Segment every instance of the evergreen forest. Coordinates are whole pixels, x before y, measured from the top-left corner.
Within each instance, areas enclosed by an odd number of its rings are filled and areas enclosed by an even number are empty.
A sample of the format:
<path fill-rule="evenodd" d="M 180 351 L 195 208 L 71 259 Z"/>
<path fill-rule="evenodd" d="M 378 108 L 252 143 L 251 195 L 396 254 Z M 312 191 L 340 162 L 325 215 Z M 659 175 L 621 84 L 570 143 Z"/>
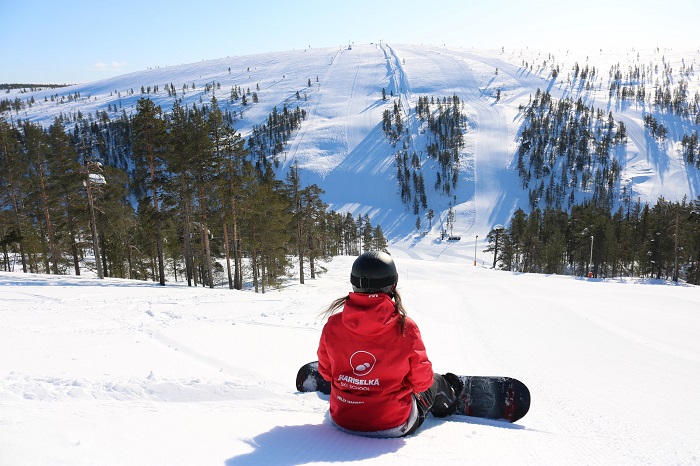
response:
<path fill-rule="evenodd" d="M 279 285 L 295 268 L 301 282 L 322 272 L 321 259 L 387 247 L 382 227 L 371 223 L 369 217 L 333 212 L 323 200 L 324 191 L 317 185 L 304 185 L 296 162 L 286 160 L 289 141 L 307 120 L 307 94 L 320 88 L 318 76 L 288 96 L 243 138 L 233 127 L 265 94 L 260 85 L 232 86 L 222 110 L 214 95 L 222 86 L 217 82 L 141 86 L 136 106 L 122 106 L 122 97 L 135 102 L 135 89 L 111 92 L 108 107 L 84 115 L 80 109 L 58 114 L 52 124 L 42 126 L 18 117 L 32 107 L 91 101 L 94 96 L 60 92 L 61 85 L 2 85 L 0 89 L 20 89 L 14 98 L 0 99 L 0 271 L 19 266 L 24 272 L 78 275 L 87 269 L 101 277 L 186 281 L 191 286 L 224 286 L 262 291 Z M 663 55 L 658 63 L 636 61 L 627 67 L 613 65 L 605 77 L 600 68 L 577 62 L 566 71 L 550 53 L 541 63 L 522 60 L 521 72 L 540 72 L 571 91 L 558 98 L 539 88 L 517 107 L 518 128 L 509 169 L 517 173 L 524 200 L 506 224 L 489 231 L 487 252 L 493 253 L 493 267 L 510 271 L 602 277 L 648 277 L 700 284 L 700 197 L 672 202 L 661 197 L 652 204 L 634 198 L 629 180 L 621 180 L 630 137 L 622 112 L 632 106 L 642 114 L 644 140 L 650 153 L 666 153 L 670 140 L 691 177 L 700 169 L 700 93 L 687 90 L 696 70 L 690 62 L 675 70 Z M 382 119 L 377 125 L 387 146 L 396 193 L 405 211 L 416 216 L 415 230 L 425 233 L 440 221 L 442 238 L 452 237 L 458 196 L 471 181 L 468 139 L 473 124 L 459 95 L 435 96 L 421 95 L 411 104 L 395 89 L 381 89 Z M 497 107 L 509 90 L 482 88 L 484 102 Z M 608 98 L 606 109 L 594 107 L 585 96 L 598 91 Z M 150 99 L 151 94 L 174 101 L 165 112 Z M 38 89 L 57 89 L 38 103 L 30 93 Z M 276 179 L 281 160 L 291 167 L 284 180 Z"/>
<path fill-rule="evenodd" d="M 380 225 L 372 226 L 368 216 L 354 218 L 331 211 L 322 199 L 324 192 L 316 185 L 304 186 L 295 164 L 284 181 L 276 179 L 273 169 L 274 156 L 304 117 L 304 111 L 275 108 L 266 125 L 256 128 L 248 144 L 232 126 L 235 116 L 221 111 L 215 97 L 208 104 L 183 106 L 176 99 L 171 112 L 166 114 L 149 98 L 141 97 L 131 118 L 123 112 L 111 119 L 106 111 L 94 115 L 78 115 L 72 120 L 57 118 L 47 129 L 28 121 L 0 121 L 0 270 L 8 270 L 16 263 L 25 273 L 76 274 L 89 269 L 99 276 L 150 280 L 165 284 L 166 280 L 185 281 L 192 286 L 227 286 L 233 289 L 251 288 L 260 293 L 279 285 L 297 263 L 302 284 L 307 273 L 313 278 L 324 270 L 319 260 L 342 254 L 356 254 L 367 249 L 386 249 L 386 241 Z"/>
<path fill-rule="evenodd" d="M 498 225 L 488 233 L 488 247 L 483 251 L 492 253 L 494 258 L 493 267 L 508 271 L 553 274 L 564 274 L 602 278 L 636 277 L 678 281 L 682 280 L 700 286 L 700 198 L 693 201 L 672 202 L 659 198 L 654 206 L 627 198 L 623 206 L 613 213 L 606 207 L 589 201 L 572 206 L 570 211 L 555 208 L 535 209 L 528 214 L 521 209 L 516 211 L 507 226 Z"/>

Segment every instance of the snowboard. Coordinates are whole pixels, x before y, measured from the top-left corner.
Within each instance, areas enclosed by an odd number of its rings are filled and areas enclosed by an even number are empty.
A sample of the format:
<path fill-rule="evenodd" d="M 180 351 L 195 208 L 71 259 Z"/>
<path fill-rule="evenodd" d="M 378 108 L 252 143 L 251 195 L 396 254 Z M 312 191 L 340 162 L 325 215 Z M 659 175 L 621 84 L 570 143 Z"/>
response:
<path fill-rule="evenodd" d="M 527 414 L 530 406 L 530 393 L 526 385 L 514 378 L 497 376 L 458 376 L 465 387 L 460 394 L 455 414 L 480 418 L 511 422 L 516 422 Z M 318 362 L 314 361 L 306 364 L 299 369 L 296 380 L 296 387 L 299 392 L 320 392 L 329 396 L 332 385 L 322 377 L 318 371 Z"/>

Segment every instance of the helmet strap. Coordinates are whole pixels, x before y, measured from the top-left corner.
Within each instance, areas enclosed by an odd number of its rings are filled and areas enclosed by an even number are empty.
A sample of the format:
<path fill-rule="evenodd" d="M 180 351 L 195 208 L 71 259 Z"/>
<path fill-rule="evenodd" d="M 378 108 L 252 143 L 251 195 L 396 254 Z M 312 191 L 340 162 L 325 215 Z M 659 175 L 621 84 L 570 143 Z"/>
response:
<path fill-rule="evenodd" d="M 369 277 L 363 277 L 360 277 L 360 288 L 364 289 L 368 289 L 369 287 Z"/>

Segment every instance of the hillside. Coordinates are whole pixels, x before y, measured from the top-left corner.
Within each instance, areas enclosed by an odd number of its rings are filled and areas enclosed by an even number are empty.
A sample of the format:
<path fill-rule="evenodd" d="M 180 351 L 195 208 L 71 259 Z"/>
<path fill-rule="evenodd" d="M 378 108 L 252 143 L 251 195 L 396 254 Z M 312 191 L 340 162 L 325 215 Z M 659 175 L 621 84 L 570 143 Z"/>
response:
<path fill-rule="evenodd" d="M 400 275 L 398 286 L 409 315 L 417 322 L 436 372 L 513 376 L 525 382 L 533 395 L 530 413 L 514 425 L 465 417 L 429 418 L 416 435 L 401 439 L 380 440 L 346 435 L 330 425 L 327 396 L 296 392 L 292 381 L 299 366 L 314 359 L 327 305 L 349 291 L 348 275 L 354 256 L 342 255 L 316 264 L 319 274 L 300 285 L 295 267 L 262 293 L 253 284 L 251 257 L 246 256 L 243 290 L 228 290 L 222 274 L 215 287 L 187 286 L 178 257 L 168 255 L 167 287 L 153 281 L 111 277 L 96 279 L 89 246 L 82 237 L 82 276 L 22 272 L 17 251 L 6 254 L 15 271 L 0 274 L 0 465 L 250 465 L 352 464 L 695 465 L 700 463 L 700 402 L 693 392 L 700 379 L 700 286 L 654 279 L 649 271 L 595 278 L 492 270 L 493 252 L 484 252 L 487 233 L 497 224 L 507 224 L 517 207 L 529 211 L 538 185 L 561 184 L 562 159 L 548 160 L 565 127 L 573 139 L 585 133 L 592 169 L 577 170 L 580 182 L 600 168 L 620 167 L 612 198 L 615 209 L 628 197 L 652 203 L 660 196 L 675 201 L 700 195 L 700 172 L 687 158 L 683 137 L 698 131 L 698 50 L 596 51 L 590 54 L 525 50 L 481 50 L 428 46 L 367 44 L 348 47 L 276 52 L 151 69 L 106 80 L 55 89 L 13 89 L 0 96 L 1 117 L 14 123 L 25 118 L 48 128 L 58 117 L 68 132 L 87 121 L 106 134 L 103 123 L 133 116 L 138 100 L 147 96 L 169 113 L 176 101 L 187 107 L 208 105 L 213 96 L 246 140 L 277 110 L 303 108 L 306 117 L 271 159 L 281 180 L 298 163 L 303 184 L 318 183 L 331 210 L 367 215 L 385 230 Z M 647 229 L 653 243 L 663 231 L 669 259 L 673 257 L 673 234 L 668 215 Z M 125 147 L 113 142 L 105 147 L 105 162 L 130 168 Z M 596 187 L 571 184 L 562 198 L 591 199 Z M 440 231 L 447 228 L 450 207 L 457 213 L 452 233 L 462 241 L 441 241 Z M 588 257 L 589 230 L 577 225 L 584 264 Z M 115 231 L 133 235 L 133 227 L 105 214 Z M 425 207 L 412 181 L 425 175 Z M 623 122 L 628 137 L 606 144 Z M 521 158 L 532 178 L 525 187 L 519 165 Z M 571 111 L 557 121 L 558 104 L 571 105 Z M 416 232 L 415 202 L 419 203 L 422 234 Z M 146 265 L 155 268 L 153 251 L 145 251 Z M 646 257 L 649 245 L 639 240 L 638 253 Z M 43 232 L 41 215 L 36 214 L 36 231 Z M 124 240 L 129 252 L 142 245 Z M 437 213 L 429 230 L 428 209 Z M 681 266 L 698 264 L 694 254 Z M 178 249 L 179 231 L 170 236 Z M 42 204 L 36 193 L 27 202 Z"/>
<path fill-rule="evenodd" d="M 380 440 L 357 437 L 338 432 L 327 420 L 328 397 L 296 393 L 293 381 L 298 367 L 314 358 L 323 321 L 318 315 L 333 299 L 347 292 L 352 257 L 339 257 L 327 264 L 328 274 L 303 286 L 293 282 L 268 294 L 169 286 L 139 281 L 0 272 L 0 463 L 4 465 L 46 464 L 295 465 L 307 464 L 420 465 L 448 464 L 617 465 L 699 464 L 700 403 L 693 393 L 700 374 L 699 320 L 700 288 L 648 280 L 583 280 L 572 277 L 506 273 L 452 262 L 448 254 L 413 260 L 403 248 L 391 247 L 400 276 L 398 285 L 409 313 L 419 324 L 434 370 L 486 375 L 507 374 L 526 382 L 532 393 L 532 406 L 526 417 L 514 425 L 463 417 L 429 418 L 417 434 L 406 439 Z"/>
<path fill-rule="evenodd" d="M 276 157 L 280 179 L 295 160 L 299 164 L 304 184 L 316 183 L 327 192 L 323 198 L 335 211 L 369 215 L 374 225 L 380 223 L 390 240 L 412 240 L 417 216 L 421 218 L 422 230 L 428 227 L 427 210 L 435 210 L 432 232 L 423 241 L 431 241 L 446 225 L 448 208 L 455 207 L 454 235 L 484 236 L 495 224 L 506 224 L 517 207 L 530 211 L 529 192 L 518 177 L 517 156 L 524 119 L 523 108 L 529 104 L 538 89 L 550 93 L 553 99 L 581 99 L 584 105 L 624 123 L 629 137 L 611 153 L 621 169 L 611 197 L 615 209 L 625 197 L 652 203 L 661 195 L 670 200 L 695 199 L 700 192 L 700 171 L 683 157 L 682 138 L 698 130 L 696 118 L 700 76 L 695 72 L 699 53 L 668 50 L 613 52 L 601 50 L 586 56 L 525 50 L 477 50 L 424 46 L 370 44 L 336 48 L 311 49 L 228 58 L 143 71 L 97 82 L 34 92 L 6 94 L 5 99 L 26 102 L 21 110 L 4 113 L 15 119 L 28 119 L 48 126 L 60 115 L 69 129 L 78 113 L 97 120 L 106 113 L 109 119 L 133 114 L 137 99 L 148 96 L 167 112 L 177 97 L 185 105 L 206 105 L 215 94 L 221 106 L 234 116 L 234 128 L 247 138 L 276 109 L 302 107 L 309 115 Z M 451 188 L 432 188 L 441 169 L 437 160 L 428 156 L 427 146 L 437 138 L 415 112 L 420 98 L 449 99 L 458 96 L 463 142 L 447 175 L 454 175 Z M 402 203 L 395 155 L 401 151 L 418 156 L 419 164 L 406 172 L 425 174 L 425 205 L 416 216 L 410 202 Z M 683 116 L 653 104 L 655 90 L 683 91 L 688 114 Z M 393 145 L 382 129 L 382 115 L 397 104 L 405 130 Z M 644 125 L 644 116 L 652 115 L 669 130 L 666 139 L 656 139 Z M 257 94 L 257 102 L 231 101 L 234 88 Z M 592 187 L 574 192 L 577 203 L 591 197 Z M 624 92 L 646 92 L 646 100 L 630 99 Z"/>

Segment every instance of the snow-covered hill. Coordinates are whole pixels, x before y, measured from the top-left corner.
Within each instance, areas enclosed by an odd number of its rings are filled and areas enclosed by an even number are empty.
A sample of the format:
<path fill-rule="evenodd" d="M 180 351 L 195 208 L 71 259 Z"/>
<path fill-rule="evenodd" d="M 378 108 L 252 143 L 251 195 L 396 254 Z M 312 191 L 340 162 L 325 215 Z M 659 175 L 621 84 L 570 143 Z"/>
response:
<path fill-rule="evenodd" d="M 417 434 L 406 439 L 378 440 L 349 436 L 334 429 L 326 419 L 327 397 L 295 392 L 293 380 L 299 365 L 314 359 L 325 306 L 349 290 L 348 273 L 353 257 L 340 257 L 327 264 L 328 273 L 303 285 L 291 283 L 264 295 L 220 289 L 188 288 L 171 282 L 165 288 L 146 282 L 0 272 L 0 465 L 88 464 L 279 465 L 348 463 L 353 464 L 700 464 L 700 400 L 695 394 L 700 378 L 700 288 L 646 280 L 587 280 L 573 277 L 514 274 L 487 269 L 492 260 L 480 244 L 494 224 L 506 224 L 515 208 L 528 205 L 513 164 L 521 118 L 520 108 L 539 87 L 557 98 L 578 97 L 624 121 L 630 137 L 624 153 L 622 183 L 643 201 L 654 202 L 660 194 L 672 200 L 700 194 L 699 172 L 686 166 L 677 150 L 680 133 L 698 129 L 673 115 L 659 115 L 672 130 L 666 145 L 651 144 L 643 126 L 644 109 L 634 105 L 621 106 L 609 98 L 608 70 L 619 62 L 622 70 L 635 63 L 684 70 L 691 96 L 700 89 L 697 52 L 660 50 L 580 56 L 525 50 L 482 51 L 428 46 L 372 44 L 235 57 L 146 71 L 66 88 L 5 95 L 36 103 L 11 117 L 51 124 L 56 116 L 109 111 L 111 119 L 133 111 L 142 86 L 160 89 L 147 95 L 167 111 L 175 99 L 163 90 L 171 82 L 185 105 L 211 101 L 210 83 L 221 106 L 237 111 L 236 129 L 246 136 L 277 106 L 303 107 L 309 115 L 280 156 L 280 177 L 296 159 L 305 184 L 319 183 L 332 209 L 370 215 L 373 224 L 379 223 L 392 241 L 389 248 L 399 267 L 401 290 L 410 315 L 418 322 L 436 371 L 515 376 L 531 387 L 532 411 L 516 425 L 465 418 L 429 419 Z M 428 136 L 411 111 L 420 95 L 438 98 L 455 94 L 463 101 L 467 129 L 456 199 L 428 190 L 429 204 L 439 217 L 426 237 L 414 235 L 415 216 L 400 201 L 391 146 L 381 130 L 382 113 L 400 99 L 410 134 L 409 149 L 421 150 Z M 454 234 L 468 237 L 455 244 L 435 241 L 451 202 L 457 213 Z M 595 66 L 600 72 L 591 87 L 570 76 L 574 64 Z M 225 103 L 234 85 L 258 93 L 258 104 Z M 549 72 L 558 65 L 561 71 L 555 80 Z M 435 163 L 420 153 L 425 168 Z"/>
<path fill-rule="evenodd" d="M 651 107 L 619 102 L 609 94 L 613 66 L 625 73 L 636 66 L 650 69 L 645 78 L 647 93 L 670 80 L 664 70 L 671 69 L 671 85 L 677 85 L 682 77 L 687 82 L 690 101 L 700 88 L 700 76 L 696 71 L 699 51 L 662 50 L 613 52 L 601 50 L 587 56 L 527 50 L 479 50 L 425 46 L 370 44 L 336 48 L 309 49 L 229 58 L 143 71 L 97 82 L 25 94 L 13 93 L 8 98 L 34 99 L 34 104 L 12 118 L 26 118 L 49 125 L 57 115 L 91 114 L 111 108 L 110 118 L 133 113 L 137 99 L 147 96 L 168 111 L 175 99 L 164 90 L 170 84 L 184 104 L 206 105 L 214 94 L 222 107 L 237 112 L 236 129 L 246 136 L 276 108 L 301 106 L 309 115 L 279 157 L 281 177 L 295 160 L 301 168 L 304 184 L 316 183 L 326 191 L 324 199 L 335 211 L 369 214 L 373 224 L 381 224 L 389 239 L 414 241 L 416 215 L 399 198 L 393 148 L 381 130 L 382 112 L 400 101 L 410 136 L 405 149 L 417 152 L 428 174 L 436 163 L 425 155 L 426 129 L 413 112 L 420 96 L 440 98 L 458 95 L 467 115 L 466 144 L 461 155 L 458 188 L 447 197 L 432 190 L 433 179 L 426 178 L 428 205 L 437 214 L 432 233 L 420 241 L 430 242 L 445 225 L 448 207 L 453 204 L 457 215 L 453 234 L 482 237 L 496 224 L 506 224 L 517 206 L 529 211 L 526 190 L 522 189 L 516 173 L 514 159 L 522 116 L 518 106 L 526 105 L 537 89 L 548 90 L 554 98 L 582 98 L 586 105 L 611 113 L 626 125 L 630 139 L 623 152 L 621 183 L 633 197 L 653 204 L 661 194 L 668 200 L 695 199 L 700 193 L 700 175 L 696 168 L 686 166 L 678 146 L 684 132 L 698 131 L 698 125 L 669 114 L 656 115 L 671 129 L 668 140 L 661 145 L 654 143 L 643 127 L 643 116 Z M 232 87 L 257 92 L 260 102 L 247 105 L 229 102 Z M 574 66 L 596 68 L 595 78 L 587 81 L 574 77 Z M 421 210 L 422 225 L 427 227 L 426 210 Z M 555 79 L 550 72 L 557 67 L 560 71 Z M 390 97 L 382 101 L 382 88 Z"/>
<path fill-rule="evenodd" d="M 435 370 L 487 375 L 503 374 L 517 377 L 528 385 L 533 396 L 530 413 L 515 425 L 462 417 L 428 420 L 417 434 L 406 439 L 380 440 L 350 436 L 333 428 L 326 417 L 327 396 L 295 393 L 294 380 L 298 367 L 313 359 L 323 323 L 318 314 L 335 298 L 347 292 L 351 257 L 338 257 L 328 264 L 329 273 L 304 285 L 294 283 L 264 295 L 220 289 L 214 290 L 113 279 L 0 273 L 0 465 L 295 465 L 308 464 L 427 465 L 442 464 L 623 465 L 700 464 L 700 398 L 696 395 L 700 377 L 700 288 L 639 280 L 584 280 L 571 277 L 499 272 L 453 260 L 449 253 L 414 259 L 407 249 L 391 247 L 400 272 L 399 285 L 410 315 L 418 322 Z"/>

